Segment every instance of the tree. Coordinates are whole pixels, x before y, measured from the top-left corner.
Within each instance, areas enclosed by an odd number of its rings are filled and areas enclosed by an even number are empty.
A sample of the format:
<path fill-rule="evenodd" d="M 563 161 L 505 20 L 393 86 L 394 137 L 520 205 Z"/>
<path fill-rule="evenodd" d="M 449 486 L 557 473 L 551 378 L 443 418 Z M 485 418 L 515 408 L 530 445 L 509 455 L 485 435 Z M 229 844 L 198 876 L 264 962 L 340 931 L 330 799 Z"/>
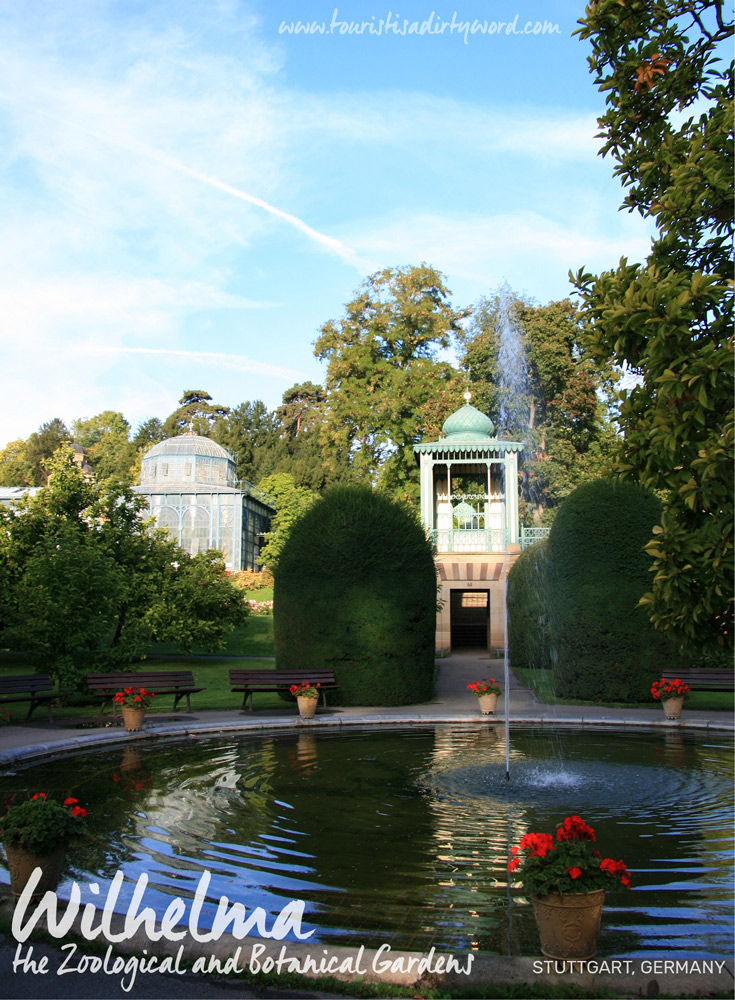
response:
<path fill-rule="evenodd" d="M 179 401 L 179 406 L 166 420 L 163 425 L 164 437 L 171 437 L 186 433 L 199 434 L 203 436 L 211 436 L 214 425 L 220 419 L 227 416 L 229 409 L 212 403 L 212 397 L 206 392 L 202 390 L 186 390 Z"/>
<path fill-rule="evenodd" d="M 177 641 L 185 650 L 195 643 L 214 649 L 222 646 L 226 634 L 243 621 L 247 612 L 240 595 L 227 578 L 222 558 L 214 551 L 193 559 L 161 534 L 148 532 L 144 519 L 145 500 L 112 480 L 87 480 L 73 462 L 71 450 L 62 450 L 52 459 L 49 483 L 34 496 L 17 499 L 13 507 L 0 507 L 0 637 L 3 643 L 28 653 L 36 664 L 69 691 L 80 685 L 86 672 L 97 669 L 113 669 L 143 655 L 147 644 L 158 639 Z"/>
<path fill-rule="evenodd" d="M 314 425 L 322 419 L 324 404 L 326 400 L 325 389 L 310 381 L 293 386 L 284 392 L 281 405 L 276 412 L 277 418 L 284 433 L 289 437 L 296 437 L 303 432 L 313 429 Z"/>
<path fill-rule="evenodd" d="M 327 396 L 323 437 L 328 445 L 344 452 L 361 479 L 376 483 L 393 494 L 417 500 L 419 483 L 412 446 L 423 437 L 437 433 L 445 416 L 462 396 L 456 369 L 438 357 L 440 349 L 447 348 L 466 312 L 453 310 L 441 273 L 424 264 L 418 267 L 386 269 L 367 278 L 345 310 L 345 317 L 338 322 L 330 321 L 323 325 L 315 345 L 315 356 L 327 362 L 326 388 Z M 444 414 L 437 424 L 437 413 Z"/>
<path fill-rule="evenodd" d="M 16 486 L 21 487 L 34 485 L 34 475 L 25 440 L 19 439 L 8 444 L 0 453 L 0 485 L 8 487 Z"/>
<path fill-rule="evenodd" d="M 30 468 L 32 481 L 30 485 L 41 486 L 45 485 L 48 477 L 53 456 L 60 446 L 71 442 L 71 434 L 61 418 L 54 418 L 40 426 L 37 432 L 32 433 L 26 443 L 26 453 Z"/>
<path fill-rule="evenodd" d="M 272 498 L 276 507 L 276 513 L 271 522 L 271 529 L 266 536 L 267 542 L 261 550 L 259 560 L 262 565 L 273 569 L 277 565 L 285 544 L 294 525 L 318 499 L 318 494 L 295 485 L 293 476 L 289 473 L 281 472 L 263 478 L 259 484 L 259 488 Z"/>
<path fill-rule="evenodd" d="M 490 298 L 483 298 L 474 308 L 471 323 L 460 339 L 464 350 L 461 366 L 467 371 L 474 397 L 473 404 L 492 418 L 500 435 L 525 442 L 526 448 L 522 461 L 523 494 L 528 520 L 549 520 L 563 498 L 584 482 L 602 473 L 614 436 L 603 399 L 610 396 L 616 377 L 609 365 L 599 371 L 584 348 L 584 322 L 569 299 L 537 307 L 503 287 Z M 508 343 L 517 344 L 515 350 L 521 355 L 512 366 L 501 362 Z"/>
<path fill-rule="evenodd" d="M 724 6 L 714 0 L 661 0 L 657 2 L 598 0 L 588 6 L 579 34 L 592 43 L 591 68 L 600 89 L 606 92 L 607 109 L 600 121 L 604 143 L 601 152 L 617 161 L 614 171 L 629 191 L 622 206 L 654 220 L 659 231 L 644 265 L 621 260 L 619 266 L 596 277 L 581 270 L 575 279 L 587 318 L 593 321 L 587 346 L 599 363 L 627 365 L 639 376 L 639 385 L 622 395 L 618 423 L 623 436 L 618 447 L 616 470 L 664 494 L 664 510 L 646 548 L 653 561 L 653 587 L 641 598 L 656 626 L 675 635 L 683 647 L 698 652 L 733 646 L 733 426 L 732 361 L 733 296 L 731 251 L 733 231 L 733 63 L 723 68 L 720 61 L 734 26 L 723 19 Z"/>
<path fill-rule="evenodd" d="M 72 422 L 72 432 L 75 442 L 84 447 L 96 476 L 106 478 L 111 476 L 123 483 L 131 483 L 134 475 L 136 450 L 134 443 L 130 441 L 130 425 L 121 413 L 109 410 L 87 419 L 78 419 Z"/>
<path fill-rule="evenodd" d="M 260 399 L 253 402 L 244 402 L 234 408 L 225 416 L 219 418 L 214 427 L 213 436 L 217 442 L 237 456 L 237 477 L 255 484 L 269 467 L 269 457 L 278 440 L 277 420 L 275 414 L 271 413 Z"/>
<path fill-rule="evenodd" d="M 140 424 L 133 438 L 133 444 L 137 450 L 148 450 L 153 446 L 161 441 L 165 438 L 162 421 L 156 417 L 151 417 Z"/>

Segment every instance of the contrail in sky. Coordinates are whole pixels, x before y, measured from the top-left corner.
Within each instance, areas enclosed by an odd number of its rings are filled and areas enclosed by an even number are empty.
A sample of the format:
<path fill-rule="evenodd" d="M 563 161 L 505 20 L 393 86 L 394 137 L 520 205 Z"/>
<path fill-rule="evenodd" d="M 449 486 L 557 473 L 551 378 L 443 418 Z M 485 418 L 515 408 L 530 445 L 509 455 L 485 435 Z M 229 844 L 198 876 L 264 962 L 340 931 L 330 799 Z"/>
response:
<path fill-rule="evenodd" d="M 371 262 L 360 259 L 354 250 L 348 247 L 339 240 L 316 230 L 296 216 L 272 205 L 259 197 L 243 191 L 213 176 L 190 167 L 176 159 L 152 149 L 134 144 L 128 144 L 97 133 L 81 125 L 45 111 L 39 111 L 38 113 L 69 127 L 82 132 L 101 142 L 118 147 L 163 164 L 171 169 L 241 200 L 259 207 L 297 229 L 355 268 L 362 274 L 375 269 L 376 265 Z"/>
<path fill-rule="evenodd" d="M 84 353 L 137 354 L 166 356 L 204 363 L 217 364 L 232 369 L 264 375 L 289 379 L 296 378 L 304 378 L 303 373 L 262 362 L 258 362 L 243 355 L 236 355 L 223 353 L 172 349 L 158 349 L 154 348 L 102 346 L 96 347 L 84 346 Z"/>

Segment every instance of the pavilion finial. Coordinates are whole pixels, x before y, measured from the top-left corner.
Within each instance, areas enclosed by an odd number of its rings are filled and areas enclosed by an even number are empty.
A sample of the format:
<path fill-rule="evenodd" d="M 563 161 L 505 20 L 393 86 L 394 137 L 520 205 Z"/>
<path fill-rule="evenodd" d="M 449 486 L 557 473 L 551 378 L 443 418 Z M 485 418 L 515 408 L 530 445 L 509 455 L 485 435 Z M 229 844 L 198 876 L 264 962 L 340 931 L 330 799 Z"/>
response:
<path fill-rule="evenodd" d="M 472 397 L 472 393 L 468 390 L 467 389 L 463 395 L 464 400 L 465 399 L 466 403 L 470 403 L 469 402 Z"/>

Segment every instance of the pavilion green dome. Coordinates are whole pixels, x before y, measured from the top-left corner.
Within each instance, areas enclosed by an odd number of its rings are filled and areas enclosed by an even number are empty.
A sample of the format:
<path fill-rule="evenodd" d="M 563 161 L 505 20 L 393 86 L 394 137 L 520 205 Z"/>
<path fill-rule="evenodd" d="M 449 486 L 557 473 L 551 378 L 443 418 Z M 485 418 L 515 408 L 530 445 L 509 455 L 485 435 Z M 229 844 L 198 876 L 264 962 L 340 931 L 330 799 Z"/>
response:
<path fill-rule="evenodd" d="M 468 441 L 479 441 L 492 438 L 495 430 L 494 425 L 490 418 L 468 403 L 449 416 L 443 424 L 442 431 L 446 439 Z"/>

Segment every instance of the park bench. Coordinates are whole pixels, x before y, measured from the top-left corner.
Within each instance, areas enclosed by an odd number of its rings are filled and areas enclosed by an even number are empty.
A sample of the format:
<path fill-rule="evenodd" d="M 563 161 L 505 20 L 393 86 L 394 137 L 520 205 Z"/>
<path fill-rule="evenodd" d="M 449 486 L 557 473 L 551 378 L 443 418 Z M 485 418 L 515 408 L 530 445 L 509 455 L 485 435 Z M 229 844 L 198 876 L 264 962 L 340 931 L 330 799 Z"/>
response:
<path fill-rule="evenodd" d="M 727 690 L 731 691 L 735 689 L 735 672 L 729 669 L 717 668 L 693 667 L 689 668 L 681 668 L 674 672 L 669 670 L 663 672 L 663 676 L 668 680 L 679 679 L 687 683 L 692 690 Z"/>
<path fill-rule="evenodd" d="M 319 686 L 324 706 L 326 707 L 326 691 L 338 688 L 333 670 L 265 669 L 231 668 L 230 673 L 230 680 L 233 692 L 243 692 L 242 708 L 245 709 L 248 698 L 250 703 L 250 711 L 252 711 L 252 696 L 254 692 L 278 692 L 289 689 L 291 685 L 305 682 Z"/>
<path fill-rule="evenodd" d="M 186 697 L 187 711 L 191 712 L 190 695 L 205 690 L 201 687 L 196 687 L 192 671 L 180 670 L 179 671 L 147 672 L 139 671 L 133 672 L 89 673 L 86 677 L 88 688 L 93 694 L 101 699 L 100 715 L 103 714 L 106 703 L 112 699 L 114 717 L 117 719 L 117 706 L 114 700 L 115 693 L 129 687 L 142 687 L 153 692 L 157 700 L 160 696 L 172 694 L 174 698 L 173 708 L 176 712 L 180 700 Z"/>
<path fill-rule="evenodd" d="M 52 722 L 51 705 L 59 695 L 53 691 L 53 684 L 48 674 L 29 674 L 6 676 L 0 678 L 0 703 L 23 702 L 30 701 L 30 706 L 26 719 L 30 718 L 35 708 L 42 704 L 47 704 L 48 714 L 48 721 Z"/>

